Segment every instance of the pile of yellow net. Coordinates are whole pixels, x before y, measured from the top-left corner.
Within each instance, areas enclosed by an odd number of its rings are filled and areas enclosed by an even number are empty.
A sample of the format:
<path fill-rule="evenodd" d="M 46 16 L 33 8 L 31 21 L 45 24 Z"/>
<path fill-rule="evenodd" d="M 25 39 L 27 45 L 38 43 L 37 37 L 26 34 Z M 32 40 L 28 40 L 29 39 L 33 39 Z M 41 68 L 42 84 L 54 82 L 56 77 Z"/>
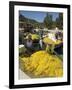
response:
<path fill-rule="evenodd" d="M 28 34 L 31 35 L 33 41 L 35 39 L 40 39 L 40 36 L 36 34 L 30 34 L 32 33 Z M 26 36 L 26 39 L 28 39 L 28 36 Z"/>
<path fill-rule="evenodd" d="M 29 57 L 20 58 L 20 67 L 21 69 L 32 77 L 62 77 L 63 75 L 63 68 L 62 61 L 55 55 L 48 54 L 46 51 L 39 51 L 33 54 Z"/>
<path fill-rule="evenodd" d="M 52 44 L 57 45 L 61 43 L 63 42 L 60 40 L 58 40 L 55 42 L 49 38 L 47 37 L 46 36 L 43 40 L 44 43 L 48 44 Z"/>
<path fill-rule="evenodd" d="M 32 38 L 32 40 L 37 39 L 41 38 L 40 37 L 39 35 L 35 34 L 31 34 Z"/>

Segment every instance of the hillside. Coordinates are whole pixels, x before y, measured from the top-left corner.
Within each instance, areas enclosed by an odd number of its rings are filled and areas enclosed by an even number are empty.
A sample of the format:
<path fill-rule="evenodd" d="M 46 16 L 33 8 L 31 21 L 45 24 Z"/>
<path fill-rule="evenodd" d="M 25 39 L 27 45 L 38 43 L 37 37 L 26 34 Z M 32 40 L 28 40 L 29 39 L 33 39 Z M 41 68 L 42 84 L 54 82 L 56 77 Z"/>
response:
<path fill-rule="evenodd" d="M 38 28 L 43 28 L 44 24 L 43 26 L 43 23 L 40 23 L 35 20 L 27 18 L 24 16 L 20 14 L 19 17 L 19 22 L 22 21 L 22 22 L 30 24 L 35 28 L 40 27 Z"/>

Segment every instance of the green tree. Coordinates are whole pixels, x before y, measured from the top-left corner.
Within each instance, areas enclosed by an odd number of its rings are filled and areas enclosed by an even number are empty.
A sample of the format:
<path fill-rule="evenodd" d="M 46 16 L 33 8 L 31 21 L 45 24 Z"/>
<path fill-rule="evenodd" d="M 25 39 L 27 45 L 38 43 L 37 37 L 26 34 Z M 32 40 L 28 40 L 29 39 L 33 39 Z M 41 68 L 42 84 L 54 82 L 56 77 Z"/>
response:
<path fill-rule="evenodd" d="M 52 29 L 52 23 L 53 23 L 52 19 L 52 15 L 51 15 L 47 13 L 47 14 L 44 20 L 44 24 L 46 28 L 51 29 Z"/>
<path fill-rule="evenodd" d="M 53 29 L 57 28 L 56 27 L 56 21 L 53 21 L 52 26 Z"/>
<path fill-rule="evenodd" d="M 59 16 L 56 20 L 56 27 L 60 28 L 58 29 L 63 29 L 63 14 L 61 13 L 59 13 Z"/>

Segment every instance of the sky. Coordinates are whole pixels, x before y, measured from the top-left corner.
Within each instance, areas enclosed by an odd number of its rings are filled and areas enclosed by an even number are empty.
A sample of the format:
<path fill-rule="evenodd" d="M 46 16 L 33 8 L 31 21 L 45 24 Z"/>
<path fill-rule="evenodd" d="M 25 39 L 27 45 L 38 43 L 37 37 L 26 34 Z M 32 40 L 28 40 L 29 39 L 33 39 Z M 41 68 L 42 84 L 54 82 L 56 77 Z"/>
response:
<path fill-rule="evenodd" d="M 46 17 L 47 12 L 43 12 L 33 11 L 21 11 L 23 10 L 19 11 L 19 14 L 21 14 L 27 18 L 32 19 L 33 19 L 39 22 L 43 22 L 45 17 Z M 55 21 L 57 17 L 58 18 L 59 17 L 59 13 L 55 12 L 48 12 L 51 16 L 52 14 L 52 20 Z"/>

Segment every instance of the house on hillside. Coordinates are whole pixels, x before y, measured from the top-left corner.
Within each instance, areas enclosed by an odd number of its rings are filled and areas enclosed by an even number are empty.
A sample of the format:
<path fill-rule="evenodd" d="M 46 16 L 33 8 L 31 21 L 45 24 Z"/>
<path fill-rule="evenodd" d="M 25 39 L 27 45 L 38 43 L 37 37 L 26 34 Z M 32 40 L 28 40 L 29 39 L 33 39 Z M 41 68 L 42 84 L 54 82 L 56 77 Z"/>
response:
<path fill-rule="evenodd" d="M 19 30 L 25 32 L 31 32 L 32 28 L 33 30 L 33 25 L 32 24 L 21 21 L 19 23 Z"/>

